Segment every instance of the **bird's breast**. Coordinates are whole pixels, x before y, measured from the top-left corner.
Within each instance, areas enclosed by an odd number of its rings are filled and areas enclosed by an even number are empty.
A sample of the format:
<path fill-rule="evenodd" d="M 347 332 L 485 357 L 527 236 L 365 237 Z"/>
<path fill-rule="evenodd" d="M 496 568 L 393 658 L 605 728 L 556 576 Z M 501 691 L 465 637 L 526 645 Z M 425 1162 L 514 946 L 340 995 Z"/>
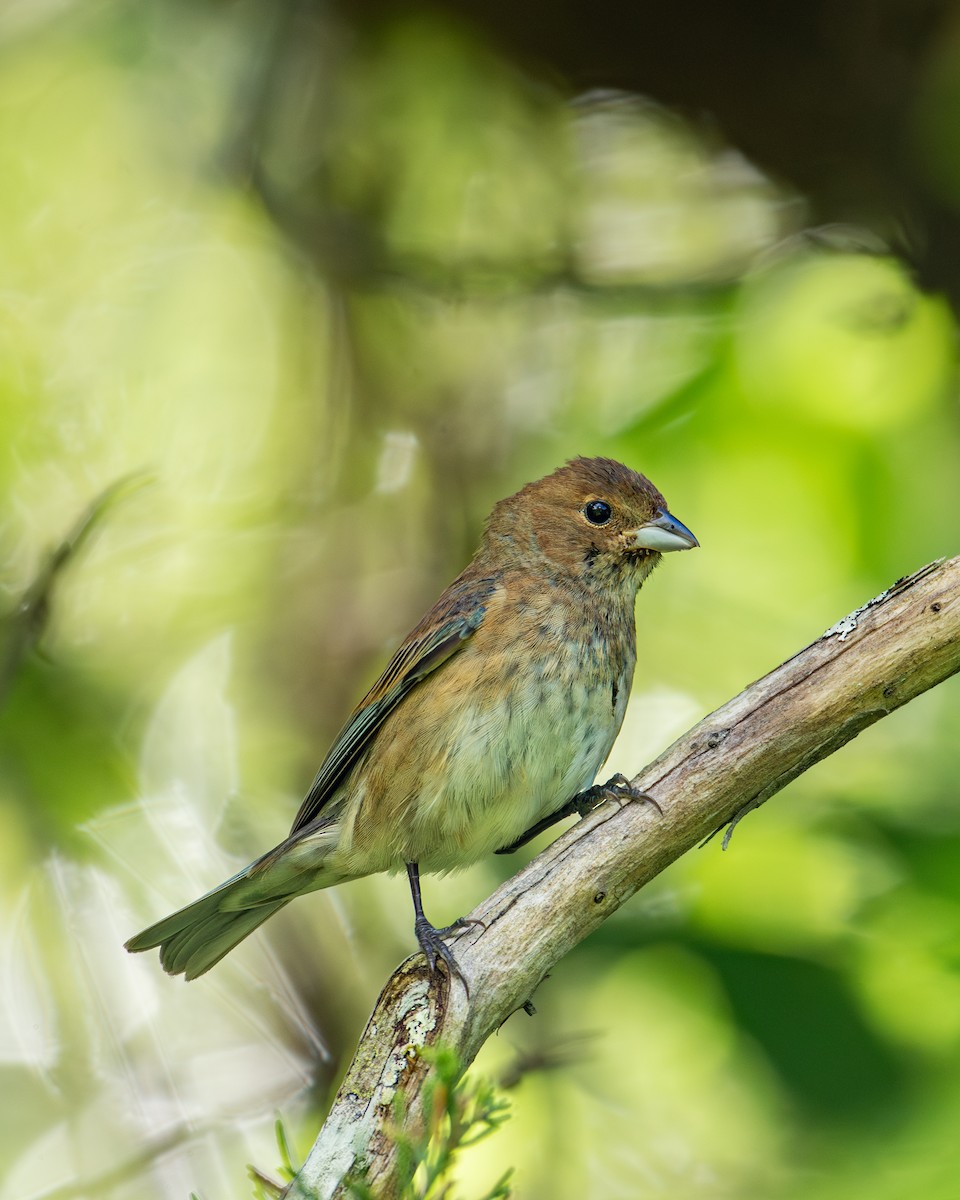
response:
<path fill-rule="evenodd" d="M 459 653 L 421 684 L 385 724 L 376 740 L 376 753 L 358 775 L 362 795 L 350 819 L 349 838 L 352 852 L 375 863 L 366 869 L 395 869 L 407 861 L 418 861 L 424 871 L 445 871 L 465 866 L 514 841 L 530 826 L 592 783 L 619 730 L 627 704 L 635 661 L 632 610 L 614 625 L 609 614 L 580 609 L 571 617 L 568 606 L 541 604 L 496 627 L 483 627 Z"/>

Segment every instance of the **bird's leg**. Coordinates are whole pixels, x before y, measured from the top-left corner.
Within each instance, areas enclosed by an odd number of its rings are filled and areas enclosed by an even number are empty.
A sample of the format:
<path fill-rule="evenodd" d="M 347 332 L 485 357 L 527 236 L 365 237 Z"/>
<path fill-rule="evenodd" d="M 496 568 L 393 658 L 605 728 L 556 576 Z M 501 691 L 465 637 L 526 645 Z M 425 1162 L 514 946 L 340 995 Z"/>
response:
<path fill-rule="evenodd" d="M 541 819 L 528 829 L 513 843 L 496 851 L 499 855 L 511 853 L 526 844 L 545 830 L 560 821 L 575 814 L 583 817 L 605 800 L 614 800 L 621 804 L 631 801 L 642 800 L 649 803 L 662 815 L 662 810 L 656 800 L 648 794 L 634 788 L 626 777 L 618 773 L 605 783 L 593 786 L 575 795 L 555 812 Z"/>
<path fill-rule="evenodd" d="M 456 975 L 461 981 L 469 996 L 469 986 L 452 952 L 443 939 L 460 932 L 467 927 L 474 925 L 484 928 L 483 922 L 474 919 L 458 918 L 449 926 L 440 928 L 434 927 L 424 914 L 422 903 L 418 864 L 410 861 L 406 866 L 415 913 L 415 934 L 426 959 L 431 974 L 436 974 L 438 957 L 445 963 L 451 976 Z"/>

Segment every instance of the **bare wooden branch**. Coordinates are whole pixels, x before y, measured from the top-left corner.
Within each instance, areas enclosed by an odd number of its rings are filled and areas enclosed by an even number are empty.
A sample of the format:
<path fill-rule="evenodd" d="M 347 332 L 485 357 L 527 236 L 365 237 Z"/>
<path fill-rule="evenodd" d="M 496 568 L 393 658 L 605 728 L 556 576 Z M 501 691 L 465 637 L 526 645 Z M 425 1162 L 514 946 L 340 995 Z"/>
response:
<path fill-rule="evenodd" d="M 402 1092 L 404 1132 L 415 1136 L 425 1122 L 419 1099 L 427 1068 L 419 1051 L 440 1042 L 452 1048 L 466 1068 L 489 1035 L 529 999 L 554 964 L 661 870 L 746 808 L 755 807 L 873 723 L 960 670 L 960 558 L 932 564 L 900 582 L 699 723 L 639 775 L 633 784 L 657 799 L 663 813 L 644 803 L 606 803 L 565 833 L 470 914 L 487 926 L 481 933 L 472 928 L 456 944 L 457 959 L 470 985 L 469 999 L 458 981 L 429 985 L 421 955 L 404 962 L 382 992 L 326 1122 L 304 1166 L 286 1193 L 288 1200 L 315 1200 L 346 1196 L 346 1177 L 363 1177 L 376 1196 L 391 1197 L 395 1170 L 395 1095 Z"/>

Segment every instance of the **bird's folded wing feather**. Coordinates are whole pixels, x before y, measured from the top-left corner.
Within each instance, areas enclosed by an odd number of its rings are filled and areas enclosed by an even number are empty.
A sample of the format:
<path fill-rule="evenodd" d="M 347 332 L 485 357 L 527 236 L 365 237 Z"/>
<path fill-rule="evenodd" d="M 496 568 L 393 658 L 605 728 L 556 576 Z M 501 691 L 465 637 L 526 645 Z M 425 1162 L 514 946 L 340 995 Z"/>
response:
<path fill-rule="evenodd" d="M 388 715 L 409 692 L 459 650 L 482 623 L 486 611 L 484 603 L 499 586 L 496 579 L 482 578 L 453 584 L 398 649 L 379 678 L 354 711 L 336 738 L 297 814 L 291 829 L 291 837 L 315 820 L 361 754 L 365 751 Z"/>

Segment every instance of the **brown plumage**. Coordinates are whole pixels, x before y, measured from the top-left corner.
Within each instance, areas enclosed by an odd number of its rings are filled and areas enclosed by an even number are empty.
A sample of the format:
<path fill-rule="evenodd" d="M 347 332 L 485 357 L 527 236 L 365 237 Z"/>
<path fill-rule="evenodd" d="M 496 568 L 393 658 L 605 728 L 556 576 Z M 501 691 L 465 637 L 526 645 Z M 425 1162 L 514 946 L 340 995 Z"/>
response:
<path fill-rule="evenodd" d="M 300 894 L 375 872 L 408 869 L 415 909 L 415 931 L 432 970 L 439 956 L 456 972 L 456 963 L 443 937 L 422 915 L 418 870 L 444 872 L 467 866 L 493 851 L 522 843 L 525 831 L 570 813 L 606 758 L 623 720 L 635 665 L 634 601 L 638 589 L 664 552 L 697 546 L 696 538 L 668 513 L 663 497 L 645 477 L 608 458 L 579 458 L 495 505 L 472 561 L 415 627 L 334 741 L 286 839 L 217 889 L 126 942 L 132 952 L 160 946 L 163 969 L 192 978 L 204 972 L 271 914 Z"/>

